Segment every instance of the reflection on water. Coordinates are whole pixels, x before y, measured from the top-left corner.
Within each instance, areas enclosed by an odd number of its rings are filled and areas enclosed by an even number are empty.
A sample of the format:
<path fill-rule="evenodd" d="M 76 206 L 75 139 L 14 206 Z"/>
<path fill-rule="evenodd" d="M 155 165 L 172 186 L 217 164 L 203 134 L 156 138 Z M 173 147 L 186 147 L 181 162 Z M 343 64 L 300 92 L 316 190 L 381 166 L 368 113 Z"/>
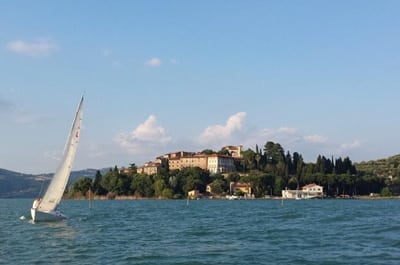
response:
<path fill-rule="evenodd" d="M 73 226 L 70 226 L 67 220 L 62 220 L 64 221 L 54 222 L 48 222 L 38 223 L 38 225 L 41 225 L 46 226 L 46 230 L 45 228 L 44 231 L 45 236 L 49 237 L 53 237 L 57 239 L 66 239 L 70 240 L 75 239 L 78 233 L 76 229 L 75 230 Z"/>

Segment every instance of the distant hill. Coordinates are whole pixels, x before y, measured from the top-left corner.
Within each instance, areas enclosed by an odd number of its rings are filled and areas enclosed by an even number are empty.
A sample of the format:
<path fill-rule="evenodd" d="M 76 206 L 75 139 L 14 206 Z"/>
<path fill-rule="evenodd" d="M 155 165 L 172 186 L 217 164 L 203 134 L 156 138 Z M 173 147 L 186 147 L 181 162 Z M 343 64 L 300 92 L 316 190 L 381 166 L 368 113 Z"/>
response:
<path fill-rule="evenodd" d="M 7 170 L 5 169 L 0 169 L 0 198 L 32 198 L 38 196 L 41 190 L 41 189 L 45 189 L 48 185 L 53 173 L 36 175 L 30 174 L 25 174 Z M 84 176 L 94 178 L 94 177 L 98 169 L 84 169 L 86 170 L 72 171 L 71 174 L 68 185 L 72 183 L 77 179 Z M 105 172 L 102 168 L 101 172 Z"/>
<path fill-rule="evenodd" d="M 392 156 L 388 158 L 369 161 L 365 162 L 355 163 L 356 168 L 358 172 L 382 177 L 386 177 L 393 176 L 393 177 L 400 176 L 400 154 L 398 155 Z"/>

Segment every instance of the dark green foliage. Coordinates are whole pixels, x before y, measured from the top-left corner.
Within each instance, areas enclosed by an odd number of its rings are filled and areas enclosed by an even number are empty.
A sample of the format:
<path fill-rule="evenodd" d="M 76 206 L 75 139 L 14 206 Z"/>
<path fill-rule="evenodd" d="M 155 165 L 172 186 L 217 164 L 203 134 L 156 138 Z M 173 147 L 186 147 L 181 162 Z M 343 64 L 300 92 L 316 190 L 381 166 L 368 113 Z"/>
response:
<path fill-rule="evenodd" d="M 99 170 L 98 172 L 97 170 L 95 178 L 93 182 L 93 192 L 97 195 L 105 195 L 107 194 L 107 190 L 101 185 L 102 177 L 102 176 Z"/>
<path fill-rule="evenodd" d="M 253 150 L 249 149 L 246 150 L 242 152 L 243 159 L 241 160 L 242 166 L 242 172 L 246 172 L 253 169 L 256 169 L 257 163 L 255 158 L 256 154 Z"/>
<path fill-rule="evenodd" d="M 227 178 L 228 183 L 233 182 L 238 182 L 240 179 L 240 175 L 237 173 L 229 173 L 228 177 Z"/>
<path fill-rule="evenodd" d="M 182 187 L 183 194 L 186 195 L 188 191 L 193 190 L 198 190 L 202 193 L 204 193 L 206 188 L 206 185 L 210 183 L 211 181 L 210 175 L 208 171 L 200 168 L 198 167 L 194 167 L 192 168 L 184 168 L 179 172 L 177 176 L 180 180 Z"/>
<path fill-rule="evenodd" d="M 129 167 L 132 173 L 137 173 L 137 167 L 135 163 L 130 164 L 130 167 Z"/>
<path fill-rule="evenodd" d="M 155 180 L 153 185 L 155 197 L 163 197 L 163 193 L 166 188 L 166 184 L 164 179 L 161 177 L 157 177 Z"/>
<path fill-rule="evenodd" d="M 217 152 L 217 154 L 222 155 L 230 155 L 229 150 L 226 148 L 222 148 L 221 150 Z"/>
<path fill-rule="evenodd" d="M 381 191 L 381 196 L 385 197 L 389 197 L 393 195 L 392 194 L 389 188 L 388 187 L 384 187 Z"/>
<path fill-rule="evenodd" d="M 153 182 L 152 177 L 145 174 L 137 174 L 133 176 L 133 177 L 131 185 L 131 191 L 132 191 L 134 195 L 141 197 L 153 197 L 154 195 Z"/>
<path fill-rule="evenodd" d="M 84 196 L 90 190 L 92 190 L 92 179 L 88 177 L 83 177 L 74 182 L 74 183 L 72 186 L 72 193 L 75 194 L 79 194 Z"/>
<path fill-rule="evenodd" d="M 213 154 L 217 153 L 216 152 L 210 149 L 206 149 L 202 151 L 199 153 L 209 155 Z"/>
<path fill-rule="evenodd" d="M 215 179 L 210 185 L 213 192 L 213 194 L 220 195 L 221 195 L 226 192 L 229 188 L 226 181 L 221 179 Z"/>

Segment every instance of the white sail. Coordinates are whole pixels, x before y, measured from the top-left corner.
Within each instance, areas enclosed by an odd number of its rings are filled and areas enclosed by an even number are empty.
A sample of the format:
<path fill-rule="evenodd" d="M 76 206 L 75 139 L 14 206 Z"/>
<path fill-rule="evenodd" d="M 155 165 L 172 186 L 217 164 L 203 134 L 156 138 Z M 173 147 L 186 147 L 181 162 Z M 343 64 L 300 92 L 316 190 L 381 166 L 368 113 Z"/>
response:
<path fill-rule="evenodd" d="M 73 122 L 72 128 L 65 147 L 63 157 L 60 165 L 53 177 L 47 190 L 45 194 L 41 200 L 38 206 L 37 211 L 42 212 L 48 212 L 53 211 L 56 209 L 60 202 L 67 184 L 76 152 L 78 143 L 80 136 L 81 125 L 82 117 L 83 97 L 82 97 L 77 110 L 75 118 Z"/>

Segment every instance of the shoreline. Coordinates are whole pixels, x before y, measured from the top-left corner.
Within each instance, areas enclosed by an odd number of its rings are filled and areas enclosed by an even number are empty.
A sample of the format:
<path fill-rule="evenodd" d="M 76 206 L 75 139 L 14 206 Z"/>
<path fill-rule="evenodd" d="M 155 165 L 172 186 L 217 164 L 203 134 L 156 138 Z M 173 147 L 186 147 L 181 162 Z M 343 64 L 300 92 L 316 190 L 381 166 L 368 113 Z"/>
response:
<path fill-rule="evenodd" d="M 90 198 L 83 196 L 73 196 L 63 197 L 63 200 L 93 200 L 97 201 L 110 200 L 188 200 L 188 198 L 175 198 L 153 197 L 141 197 L 132 195 L 114 196 L 101 195 L 101 196 L 97 195 L 92 198 Z M 392 200 L 400 199 L 400 196 L 392 196 L 386 197 L 376 196 L 363 195 L 359 196 L 355 196 L 347 198 L 335 197 L 329 197 L 309 199 L 302 199 L 305 200 L 385 200 L 394 199 Z M 284 198 L 276 196 L 265 198 L 240 198 L 235 200 L 296 200 L 294 199 Z M 203 197 L 201 198 L 192 198 L 189 200 L 230 200 L 225 197 Z"/>

